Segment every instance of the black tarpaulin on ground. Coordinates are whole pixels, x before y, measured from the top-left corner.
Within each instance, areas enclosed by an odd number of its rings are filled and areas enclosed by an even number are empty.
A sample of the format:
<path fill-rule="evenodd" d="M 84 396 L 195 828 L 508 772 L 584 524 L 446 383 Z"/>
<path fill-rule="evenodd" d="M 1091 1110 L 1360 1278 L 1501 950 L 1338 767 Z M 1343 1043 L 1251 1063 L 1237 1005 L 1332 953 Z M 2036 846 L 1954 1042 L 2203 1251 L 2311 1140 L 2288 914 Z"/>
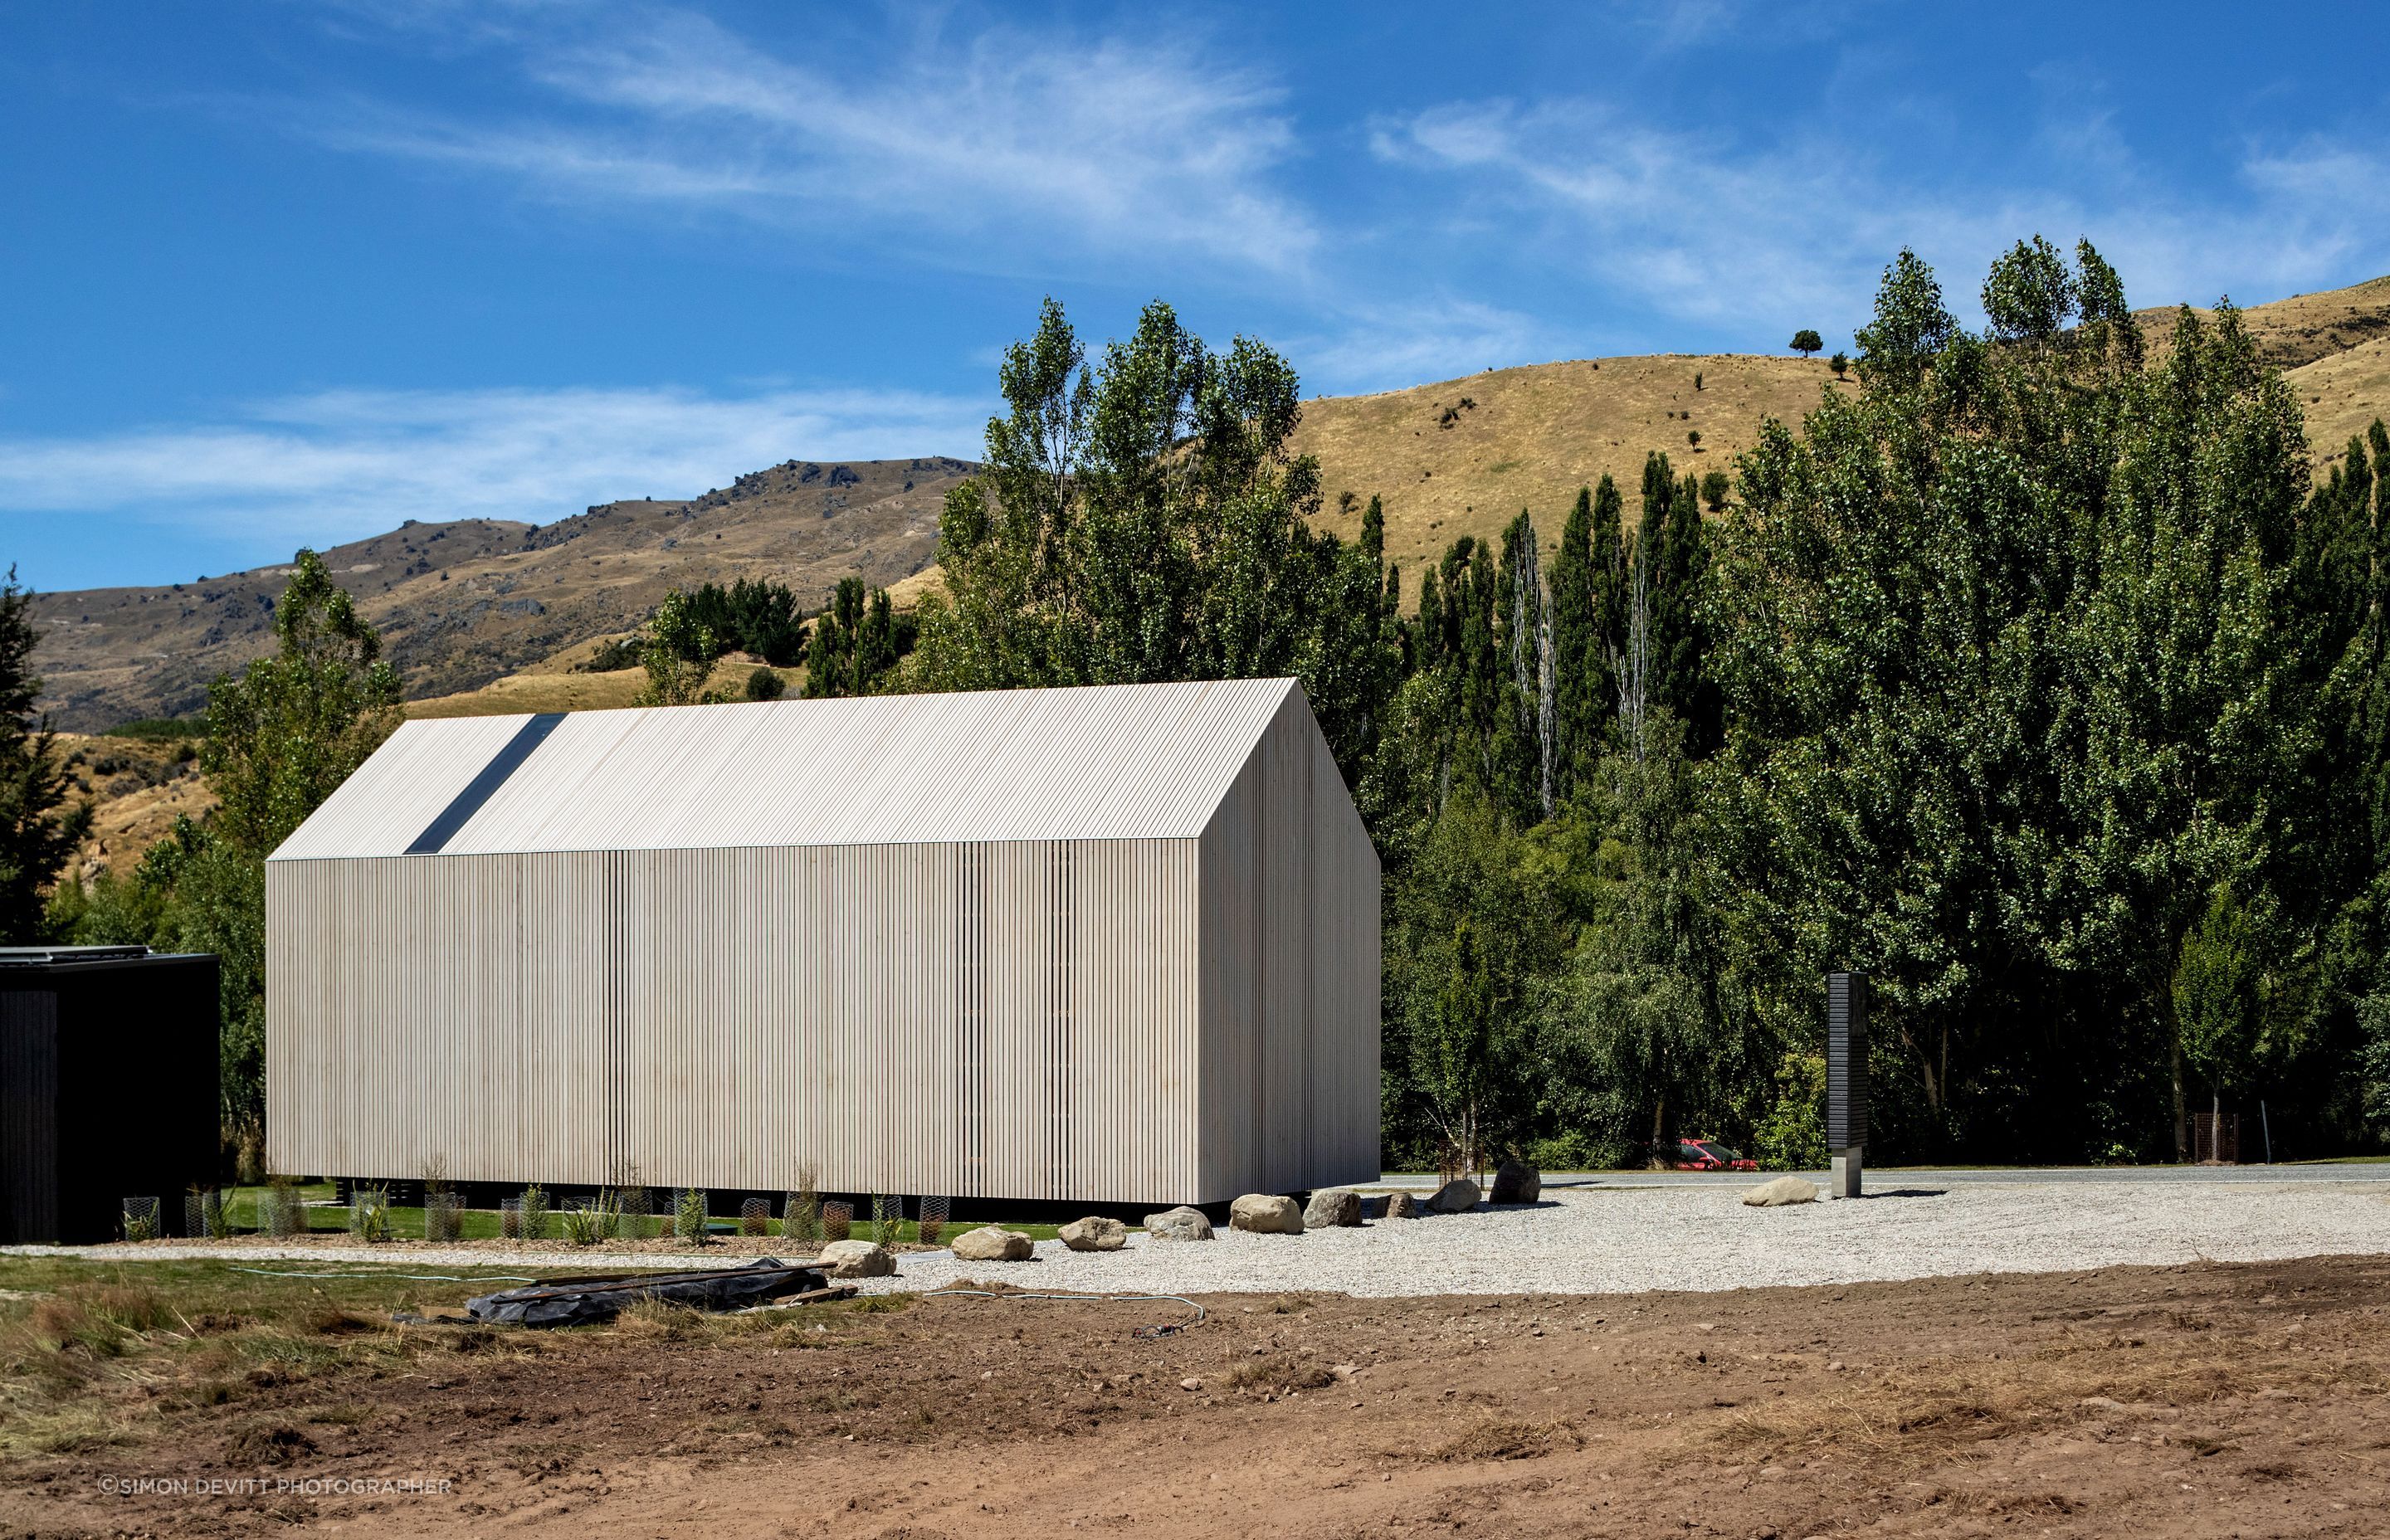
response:
<path fill-rule="evenodd" d="M 630 1304 L 643 1299 L 659 1300 L 712 1312 L 736 1311 L 826 1286 L 826 1276 L 817 1265 L 786 1264 L 767 1256 L 736 1267 L 681 1273 L 554 1280 L 470 1299 L 465 1305 L 469 1317 L 478 1322 L 544 1328 L 601 1323 L 612 1319 Z"/>

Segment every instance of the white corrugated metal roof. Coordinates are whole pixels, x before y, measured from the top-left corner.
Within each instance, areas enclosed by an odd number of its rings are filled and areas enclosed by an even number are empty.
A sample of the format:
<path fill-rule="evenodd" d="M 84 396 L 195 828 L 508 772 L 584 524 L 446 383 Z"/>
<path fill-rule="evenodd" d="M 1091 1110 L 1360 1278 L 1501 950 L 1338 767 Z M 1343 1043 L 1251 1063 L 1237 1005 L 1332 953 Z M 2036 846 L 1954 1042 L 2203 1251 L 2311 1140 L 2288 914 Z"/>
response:
<path fill-rule="evenodd" d="M 408 721 L 274 853 L 276 860 L 555 851 L 1188 837 L 1199 834 L 1297 681 L 1269 679 L 939 694 Z"/>

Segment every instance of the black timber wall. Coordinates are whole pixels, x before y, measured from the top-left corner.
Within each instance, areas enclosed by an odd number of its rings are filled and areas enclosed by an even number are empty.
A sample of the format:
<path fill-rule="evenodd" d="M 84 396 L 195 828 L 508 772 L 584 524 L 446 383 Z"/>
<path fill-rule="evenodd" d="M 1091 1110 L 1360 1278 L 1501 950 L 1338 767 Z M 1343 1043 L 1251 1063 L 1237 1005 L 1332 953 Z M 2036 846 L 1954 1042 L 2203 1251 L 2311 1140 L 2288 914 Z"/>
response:
<path fill-rule="evenodd" d="M 220 1150 L 218 962 L 208 955 L 154 956 L 0 968 L 0 1242 L 91 1243 L 115 1238 L 125 1196 L 156 1197 L 165 1234 L 180 1229 L 183 1193 L 194 1183 L 213 1183 Z"/>

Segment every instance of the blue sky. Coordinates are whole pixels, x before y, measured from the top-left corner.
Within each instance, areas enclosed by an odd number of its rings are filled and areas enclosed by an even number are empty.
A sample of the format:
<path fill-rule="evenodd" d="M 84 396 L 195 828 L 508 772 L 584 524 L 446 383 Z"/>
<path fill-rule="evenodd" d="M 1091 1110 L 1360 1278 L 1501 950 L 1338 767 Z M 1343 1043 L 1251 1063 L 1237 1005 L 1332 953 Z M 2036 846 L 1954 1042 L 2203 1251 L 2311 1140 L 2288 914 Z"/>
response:
<path fill-rule="evenodd" d="M 2090 237 L 2122 270 L 2134 302 L 2270 299 L 2390 272 L 2390 73 L 2375 67 L 2390 31 L 2371 6 L 1830 5 L 1699 0 L 1629 6 L 937 6 L 426 4 L 11 6 L 0 19 L 0 519 L 25 579 L 44 588 L 189 580 L 423 518 L 556 518 L 614 496 L 692 494 L 777 460 L 977 452 L 999 351 L 1052 292 L 1097 341 L 1164 296 L 1215 341 L 1248 331 L 1289 354 L 1312 392 L 1381 390 L 1508 364 L 1650 351 L 1774 351 L 1804 325 L 1846 343 L 1887 258 L 1905 243 L 1935 264 L 1963 311 L 1990 254 L 2023 233 Z"/>

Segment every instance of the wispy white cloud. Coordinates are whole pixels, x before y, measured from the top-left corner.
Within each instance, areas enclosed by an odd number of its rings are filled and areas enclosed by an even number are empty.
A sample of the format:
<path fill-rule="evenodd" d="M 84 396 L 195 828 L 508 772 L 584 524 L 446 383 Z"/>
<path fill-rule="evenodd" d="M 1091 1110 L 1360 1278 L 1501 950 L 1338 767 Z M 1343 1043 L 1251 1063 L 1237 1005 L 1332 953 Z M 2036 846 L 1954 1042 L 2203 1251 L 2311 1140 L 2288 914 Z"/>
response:
<path fill-rule="evenodd" d="M 1412 304 L 1364 306 L 1343 314 L 1331 328 L 1285 339 L 1286 351 L 1301 365 L 1306 385 L 1316 391 L 1380 391 L 1524 362 L 1546 360 L 1550 332 L 1528 314 L 1464 298 Z"/>
<path fill-rule="evenodd" d="M 327 544 L 388 529 L 409 518 L 431 520 L 482 517 L 547 522 L 598 502 L 644 495 L 688 497 L 787 458 L 841 460 L 978 453 L 987 404 L 953 397 L 899 392 L 779 391 L 732 398 L 665 390 L 427 391 L 335 391 L 264 404 L 217 422 L 143 429 L 88 437 L 0 440 L 0 510 L 21 517 L 92 511 L 230 533 Z"/>
<path fill-rule="evenodd" d="M 2086 234 L 2120 267 L 2139 303 L 2278 293 L 2301 286 L 2343 280 L 2352 254 L 2390 244 L 2390 181 L 2380 157 L 2323 138 L 2279 151 L 2252 147 L 2238 165 L 2242 196 L 2164 184 L 2141 171 L 2114 118 L 2081 80 L 2047 78 L 2057 97 L 2037 137 L 2049 165 L 2024 164 L 1997 184 L 1924 185 L 1893 169 L 1877 150 L 1849 137 L 1795 132 L 1769 140 L 1662 129 L 1596 100 L 1460 102 L 1377 120 L 1369 148 L 1381 163 L 1445 179 L 1459 206 L 1480 221 L 1506 223 L 1520 245 L 1609 290 L 1674 316 L 1725 329 L 1817 324 L 1862 316 L 1876 276 L 1892 251 L 1909 245 L 1941 266 L 1950 303 L 1965 314 L 1987 261 L 2019 237 L 2038 232 L 2065 242 Z"/>
<path fill-rule="evenodd" d="M 505 174 L 533 196 L 569 203 L 669 205 L 773 226 L 823 229 L 934 265 L 981 269 L 1121 254 L 1221 261 L 1279 275 L 1302 269 L 1319 239 L 1311 213 L 1274 180 L 1298 148 L 1281 87 L 1262 72 L 1223 61 L 1186 36 L 1086 38 L 1006 27 L 954 38 L 933 27 L 867 53 L 821 44 L 803 58 L 761 47 L 699 15 L 642 11 L 524 16 L 497 36 L 533 89 L 507 111 L 474 116 L 352 96 L 276 104 L 272 115 L 289 128 L 333 148 Z"/>

